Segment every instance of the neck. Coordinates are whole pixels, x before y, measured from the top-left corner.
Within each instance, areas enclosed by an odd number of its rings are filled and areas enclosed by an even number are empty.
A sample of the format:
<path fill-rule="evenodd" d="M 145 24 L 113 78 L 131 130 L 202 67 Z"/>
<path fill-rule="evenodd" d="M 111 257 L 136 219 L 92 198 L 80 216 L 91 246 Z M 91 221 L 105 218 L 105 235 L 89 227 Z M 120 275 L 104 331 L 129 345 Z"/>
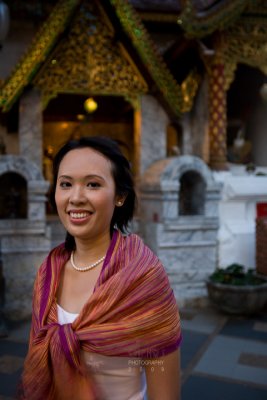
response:
<path fill-rule="evenodd" d="M 85 264 L 89 264 L 104 256 L 107 252 L 111 239 L 109 233 L 105 235 L 100 235 L 102 236 L 98 238 L 94 238 L 93 240 L 83 240 L 75 237 L 76 248 L 74 252 L 79 261 Z"/>

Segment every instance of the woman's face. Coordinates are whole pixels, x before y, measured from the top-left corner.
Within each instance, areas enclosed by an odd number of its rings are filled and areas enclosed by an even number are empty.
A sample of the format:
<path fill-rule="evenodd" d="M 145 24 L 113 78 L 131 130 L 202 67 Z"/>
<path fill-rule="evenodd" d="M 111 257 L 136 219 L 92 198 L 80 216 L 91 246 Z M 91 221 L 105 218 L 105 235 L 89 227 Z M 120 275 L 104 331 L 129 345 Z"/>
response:
<path fill-rule="evenodd" d="M 62 160 L 59 167 L 55 196 L 56 205 L 60 219 L 68 232 L 76 239 L 93 241 L 110 236 L 110 225 L 117 199 L 115 185 L 111 169 L 112 167 L 110 160 L 100 153 L 88 147 L 72 150 L 67 153 Z"/>

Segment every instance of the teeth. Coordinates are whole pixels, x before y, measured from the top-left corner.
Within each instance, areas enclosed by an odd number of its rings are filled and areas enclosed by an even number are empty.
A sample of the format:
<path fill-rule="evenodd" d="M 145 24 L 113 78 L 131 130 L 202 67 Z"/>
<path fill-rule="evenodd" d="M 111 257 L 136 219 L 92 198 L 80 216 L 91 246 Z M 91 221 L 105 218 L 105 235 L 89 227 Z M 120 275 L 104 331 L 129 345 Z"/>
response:
<path fill-rule="evenodd" d="M 78 219 L 84 218 L 88 216 L 88 213 L 82 212 L 84 213 L 78 213 L 70 212 L 70 214 L 71 218 Z"/>

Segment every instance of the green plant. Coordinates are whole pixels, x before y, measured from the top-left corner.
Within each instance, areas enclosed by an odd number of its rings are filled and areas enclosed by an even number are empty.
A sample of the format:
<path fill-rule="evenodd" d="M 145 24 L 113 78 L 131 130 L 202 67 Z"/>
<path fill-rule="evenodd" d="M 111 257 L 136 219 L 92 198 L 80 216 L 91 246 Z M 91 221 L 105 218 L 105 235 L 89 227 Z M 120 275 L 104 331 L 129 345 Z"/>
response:
<path fill-rule="evenodd" d="M 244 266 L 236 263 L 229 265 L 226 269 L 218 268 L 214 273 L 210 275 L 210 279 L 212 282 L 224 284 L 240 286 L 251 285 L 259 285 L 267 282 L 263 279 L 255 274 L 255 269 L 250 269 L 246 270 Z"/>

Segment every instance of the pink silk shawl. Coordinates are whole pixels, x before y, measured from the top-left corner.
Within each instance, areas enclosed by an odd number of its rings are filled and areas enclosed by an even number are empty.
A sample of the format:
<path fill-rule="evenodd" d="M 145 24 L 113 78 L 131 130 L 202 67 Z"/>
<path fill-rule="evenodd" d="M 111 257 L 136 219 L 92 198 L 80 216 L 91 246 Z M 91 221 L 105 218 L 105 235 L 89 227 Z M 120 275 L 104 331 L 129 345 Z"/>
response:
<path fill-rule="evenodd" d="M 81 350 L 109 356 L 140 357 L 145 359 L 163 356 L 177 349 L 181 341 L 180 320 L 176 302 L 164 268 L 159 260 L 137 235 L 123 236 L 119 231 L 114 231 L 109 249 L 93 293 L 77 318 L 72 324 L 58 325 L 57 315 L 56 295 L 62 269 L 70 256 L 63 244 L 52 250 L 39 269 L 34 288 L 32 322 L 29 349 L 25 362 L 18 397 L 24 400 L 90 400 L 101 399 L 89 370 L 83 364 L 80 356 Z"/>

